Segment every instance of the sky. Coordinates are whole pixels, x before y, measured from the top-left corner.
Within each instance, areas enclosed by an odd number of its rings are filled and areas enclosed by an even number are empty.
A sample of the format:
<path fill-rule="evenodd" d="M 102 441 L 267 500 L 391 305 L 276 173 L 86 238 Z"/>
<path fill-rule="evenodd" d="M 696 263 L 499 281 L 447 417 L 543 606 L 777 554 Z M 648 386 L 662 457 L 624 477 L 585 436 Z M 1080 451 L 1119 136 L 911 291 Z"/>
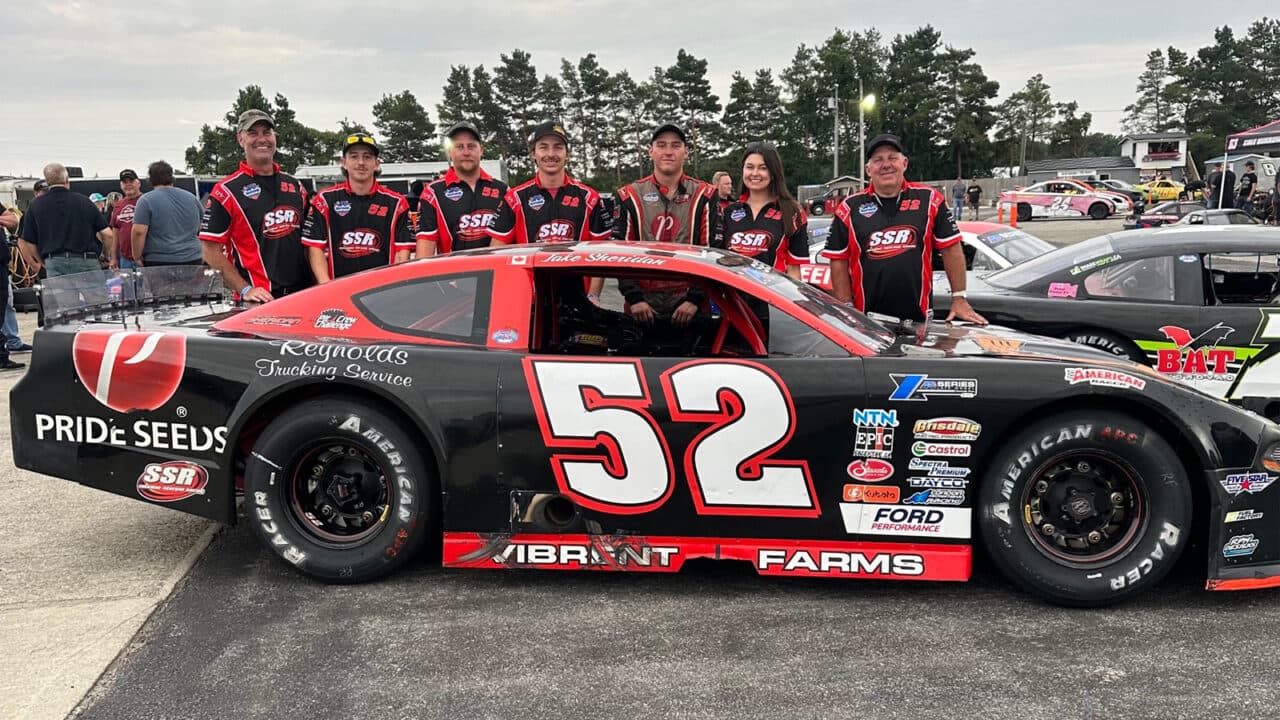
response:
<path fill-rule="evenodd" d="M 538 2 L 458 2 L 366 0 L 348 3 L 236 0 L 150 0 L 143 2 L 48 0 L 8 13 L 0 29 L 0 51 L 7 73 L 0 95 L 0 175 L 34 176 L 50 160 L 83 167 L 86 176 L 115 176 L 125 166 L 141 170 L 151 161 L 164 158 L 180 168 L 203 123 L 217 124 L 243 86 L 259 83 L 269 95 L 284 94 L 304 124 L 331 130 L 344 116 L 371 126 L 371 106 L 383 95 L 411 89 L 433 117 L 451 64 L 497 66 L 500 55 L 518 47 L 531 53 L 539 74 L 557 74 L 561 57 L 575 60 L 592 51 L 608 71 L 627 69 L 637 78 L 648 76 L 655 65 L 670 66 L 680 47 L 708 61 L 708 76 L 723 105 L 733 71 L 772 67 L 776 76 L 789 64 L 799 44 L 820 45 L 836 28 L 858 32 L 874 26 L 887 39 L 929 23 L 941 32 L 943 44 L 972 49 L 988 76 L 1000 83 L 1000 99 L 1020 88 L 1033 73 L 1043 74 L 1055 100 L 1075 100 L 1094 117 L 1093 130 L 1117 133 L 1149 50 L 1173 46 L 1192 52 L 1212 42 L 1214 27 L 1229 25 L 1241 36 L 1260 15 L 1257 3 L 1125 2 L 1007 2 L 918 0 L 875 4 L 838 0 L 763 3 L 753 0 L 638 3 L 621 0 L 542 0 Z"/>

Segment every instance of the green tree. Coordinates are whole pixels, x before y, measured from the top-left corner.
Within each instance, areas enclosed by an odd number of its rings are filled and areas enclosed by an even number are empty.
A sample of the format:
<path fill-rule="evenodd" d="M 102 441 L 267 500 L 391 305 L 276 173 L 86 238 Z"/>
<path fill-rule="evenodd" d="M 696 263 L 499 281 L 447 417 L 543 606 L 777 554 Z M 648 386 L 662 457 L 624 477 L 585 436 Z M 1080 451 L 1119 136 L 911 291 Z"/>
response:
<path fill-rule="evenodd" d="M 948 47 L 939 59 L 946 88 L 942 95 L 939 135 L 944 147 L 948 148 L 950 161 L 948 169 L 954 168 L 955 175 L 972 177 L 989 175 L 995 158 L 990 133 L 997 120 L 991 102 L 998 95 L 999 84 L 989 79 L 979 64 L 972 61 L 975 54 L 973 50 Z"/>
<path fill-rule="evenodd" d="M 222 175 L 234 171 L 243 157 L 243 152 L 236 140 L 236 123 L 240 114 L 249 109 L 260 109 L 272 115 L 276 123 L 277 143 L 276 161 L 287 172 L 293 172 L 300 164 L 328 164 L 337 153 L 334 135 L 300 124 L 284 95 L 276 94 L 273 100 L 268 99 L 260 86 L 250 85 L 240 90 L 231 108 L 218 126 L 203 125 L 196 143 L 185 150 L 186 165 L 192 173 Z"/>
<path fill-rule="evenodd" d="M 541 87 L 535 67 L 532 63 L 530 54 L 520 49 L 515 49 L 510 56 L 500 54 L 500 65 L 495 69 L 493 77 L 493 97 L 502 114 L 502 119 L 494 130 L 494 137 L 491 144 L 507 162 L 519 178 L 527 177 L 532 175 L 532 165 L 528 154 L 527 135 L 536 125 L 549 119 L 542 116 L 542 109 L 539 96 Z"/>
<path fill-rule="evenodd" d="M 1056 104 L 1058 119 L 1049 133 L 1050 152 L 1055 158 L 1068 157 L 1086 157 L 1089 132 L 1092 116 L 1089 112 L 1077 115 L 1079 108 L 1077 101 Z"/>
<path fill-rule="evenodd" d="M 1125 107 L 1126 116 L 1123 122 L 1123 126 L 1126 132 L 1134 133 L 1143 132 L 1161 132 L 1167 130 L 1170 124 L 1169 109 L 1167 100 L 1168 66 L 1163 51 L 1158 48 L 1149 52 L 1143 72 L 1139 76 L 1136 90 L 1137 96 L 1135 102 Z"/>
<path fill-rule="evenodd" d="M 427 112 L 411 91 L 405 90 L 395 95 L 384 95 L 373 107 L 374 125 L 380 135 L 381 155 L 384 162 L 417 162 L 441 159 L 441 150 L 435 136 L 436 129 Z"/>
<path fill-rule="evenodd" d="M 442 101 L 436 105 L 437 115 L 442 125 L 447 127 L 464 120 L 473 119 L 476 115 L 478 103 L 472 80 L 472 71 L 465 65 L 452 65 L 442 91 Z"/>
<path fill-rule="evenodd" d="M 753 88 L 751 82 L 739 71 L 734 71 L 729 92 L 729 100 L 724 109 L 720 125 L 721 129 L 720 146 L 730 152 L 736 148 L 740 148 L 753 139 L 759 139 L 752 132 L 752 115 L 754 108 Z"/>
<path fill-rule="evenodd" d="M 939 78 L 945 77 L 940 60 L 941 37 L 939 32 L 928 25 L 908 35 L 896 35 L 890 46 L 891 60 L 888 65 L 884 97 L 883 116 L 892 121 L 885 129 L 901 136 L 911 161 L 908 173 L 912 178 L 923 179 L 946 177 L 952 169 L 948 151 L 943 146 L 937 121 L 942 111 L 943 100 L 950 92 L 942 87 Z"/>
<path fill-rule="evenodd" d="M 682 48 L 678 52 L 675 64 L 666 69 L 664 75 L 665 87 L 679 116 L 669 119 L 683 123 L 689 136 L 691 162 L 693 174 L 697 175 L 704 145 L 711 150 L 718 132 L 717 115 L 721 109 L 718 96 L 711 92 L 710 83 L 706 77 L 708 61 L 693 56 Z"/>

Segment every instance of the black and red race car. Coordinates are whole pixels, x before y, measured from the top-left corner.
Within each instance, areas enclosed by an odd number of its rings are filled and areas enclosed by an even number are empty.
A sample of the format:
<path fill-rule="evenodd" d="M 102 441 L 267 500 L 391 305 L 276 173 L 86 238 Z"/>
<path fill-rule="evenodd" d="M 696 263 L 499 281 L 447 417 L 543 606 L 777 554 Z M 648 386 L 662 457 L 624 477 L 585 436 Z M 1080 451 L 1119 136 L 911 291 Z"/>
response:
<path fill-rule="evenodd" d="M 947 326 L 888 328 L 753 260 L 723 251 L 674 245 L 600 243 L 522 246 L 466 252 L 365 272 L 259 306 L 237 307 L 221 301 L 214 279 L 196 269 L 150 268 L 136 274 L 89 274 L 52 278 L 42 289 L 45 326 L 36 333 L 32 368 L 10 393 L 13 448 L 17 466 L 226 523 L 244 521 L 281 560 L 320 581 L 355 582 L 387 575 L 427 546 L 449 567 L 574 569 L 673 572 L 695 557 L 748 561 L 760 574 L 958 581 L 969 579 L 974 547 L 984 547 L 1012 582 L 1055 603 L 1086 606 L 1116 602 L 1152 587 L 1169 571 L 1201 521 L 1209 532 L 1208 588 L 1237 589 L 1280 585 L 1279 490 L 1267 492 L 1280 472 L 1280 426 L 1166 380 L 1153 370 L 1064 342 L 1016 333 Z M 689 285 L 702 291 L 703 310 L 683 325 L 664 317 L 640 325 L 619 309 L 587 301 L 583 279 L 600 276 Z"/>

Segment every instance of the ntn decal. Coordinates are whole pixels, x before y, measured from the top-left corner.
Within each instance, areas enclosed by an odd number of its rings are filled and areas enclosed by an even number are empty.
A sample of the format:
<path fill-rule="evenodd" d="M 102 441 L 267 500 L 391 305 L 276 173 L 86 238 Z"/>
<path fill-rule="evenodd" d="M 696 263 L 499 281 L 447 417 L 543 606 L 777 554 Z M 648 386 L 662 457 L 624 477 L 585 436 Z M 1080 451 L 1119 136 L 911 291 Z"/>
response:
<path fill-rule="evenodd" d="M 958 581 L 968 580 L 971 572 L 972 547 L 961 544 L 910 544 L 887 542 L 810 541 L 741 538 L 712 538 L 653 536 L 520 534 L 507 536 L 472 533 L 444 533 L 443 566 L 496 569 L 523 568 L 644 572 L 678 572 L 688 559 L 714 559 L 748 561 L 760 575 L 782 575 Z"/>

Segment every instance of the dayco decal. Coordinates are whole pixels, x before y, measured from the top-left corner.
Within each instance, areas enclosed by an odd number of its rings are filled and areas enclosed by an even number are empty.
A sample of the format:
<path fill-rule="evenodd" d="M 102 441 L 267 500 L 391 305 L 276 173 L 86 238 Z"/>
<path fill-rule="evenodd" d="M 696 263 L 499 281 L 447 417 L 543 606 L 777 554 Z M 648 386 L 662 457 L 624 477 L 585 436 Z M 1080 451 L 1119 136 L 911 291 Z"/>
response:
<path fill-rule="evenodd" d="M 1080 368 L 1065 368 L 1064 373 L 1066 381 L 1072 385 L 1084 382 L 1094 386 L 1101 386 L 1141 390 L 1145 388 L 1145 380 L 1119 371 L 1095 368 Z"/>
<path fill-rule="evenodd" d="M 863 457 L 887 459 L 892 457 L 893 452 L 894 428 L 898 426 L 897 412 L 893 410 L 867 409 L 854 410 L 853 419 L 855 426 L 855 435 L 854 454 Z"/>
<path fill-rule="evenodd" d="M 963 478 L 969 476 L 971 468 L 951 467 L 949 461 L 943 460 L 928 460 L 916 458 L 912 458 L 909 463 L 909 471 L 925 471 L 927 475 L 934 477 Z"/>
<path fill-rule="evenodd" d="M 949 443 L 939 443 L 918 441 L 912 444 L 912 453 L 917 456 L 969 457 L 971 453 L 971 446 L 965 444 Z"/>
<path fill-rule="evenodd" d="M 945 417 L 939 418 L 917 420 L 914 425 L 914 434 L 917 439 L 925 439 L 967 441 L 977 440 L 981 432 L 982 426 L 973 420 L 960 417 Z"/>
<path fill-rule="evenodd" d="M 1222 486 L 1228 493 L 1234 496 L 1244 493 L 1256 494 L 1262 492 L 1275 482 L 1277 478 L 1266 473 L 1242 473 L 1228 475 L 1220 481 Z"/>
<path fill-rule="evenodd" d="M 1225 517 L 1224 522 L 1227 523 L 1249 521 L 1261 519 L 1265 514 L 1250 508 L 1244 510 L 1228 512 Z"/>
<path fill-rule="evenodd" d="M 412 376 L 393 372 L 367 369 L 362 363 L 375 363 L 399 366 L 408 365 L 409 351 L 399 346 L 373 345 L 342 345 L 296 341 L 280 342 L 280 356 L 284 358 L 304 358 L 315 361 L 290 364 L 275 358 L 261 358 L 254 362 L 260 377 L 321 377 L 330 380 L 340 377 L 383 383 L 400 387 L 412 387 Z M 339 365 L 340 360 L 358 361 Z"/>
<path fill-rule="evenodd" d="M 951 489 L 964 489 L 968 487 L 969 479 L 962 479 L 939 477 L 909 477 L 907 480 L 909 485 L 913 488 L 934 489 L 932 488 Z"/>
<path fill-rule="evenodd" d="M 898 503 L 900 496 L 900 488 L 892 486 L 846 484 L 843 489 L 843 499 L 847 502 L 860 502 L 890 504 Z"/>
<path fill-rule="evenodd" d="M 888 398 L 894 401 L 923 401 L 935 397 L 951 397 L 974 398 L 977 392 L 977 380 L 970 378 L 931 378 L 926 374 L 890 374 L 890 379 L 895 383 L 895 389 Z"/>
<path fill-rule="evenodd" d="M 807 570 L 811 572 L 824 573 L 918 576 L 924 573 L 925 565 L 923 557 L 915 554 L 883 553 L 866 554 L 859 552 L 794 550 L 785 549 L 759 549 L 757 559 L 757 569 L 780 568 L 785 571 Z"/>
<path fill-rule="evenodd" d="M 225 448 L 227 427 L 195 425 L 145 420 L 137 420 L 126 427 L 116 425 L 115 421 L 95 417 L 37 413 L 35 417 L 37 440 L 83 444 L 103 445 L 172 451 L 206 452 L 221 453 Z"/>
<path fill-rule="evenodd" d="M 197 495 L 203 495 L 208 481 L 208 472 L 203 466 L 181 460 L 162 463 L 151 463 L 146 466 L 136 482 L 137 491 L 144 498 L 158 502 L 173 502 Z"/>
<path fill-rule="evenodd" d="M 1260 542 L 1253 534 L 1233 536 L 1222 548 L 1222 553 L 1224 558 L 1228 558 L 1247 557 L 1253 555 Z"/>

